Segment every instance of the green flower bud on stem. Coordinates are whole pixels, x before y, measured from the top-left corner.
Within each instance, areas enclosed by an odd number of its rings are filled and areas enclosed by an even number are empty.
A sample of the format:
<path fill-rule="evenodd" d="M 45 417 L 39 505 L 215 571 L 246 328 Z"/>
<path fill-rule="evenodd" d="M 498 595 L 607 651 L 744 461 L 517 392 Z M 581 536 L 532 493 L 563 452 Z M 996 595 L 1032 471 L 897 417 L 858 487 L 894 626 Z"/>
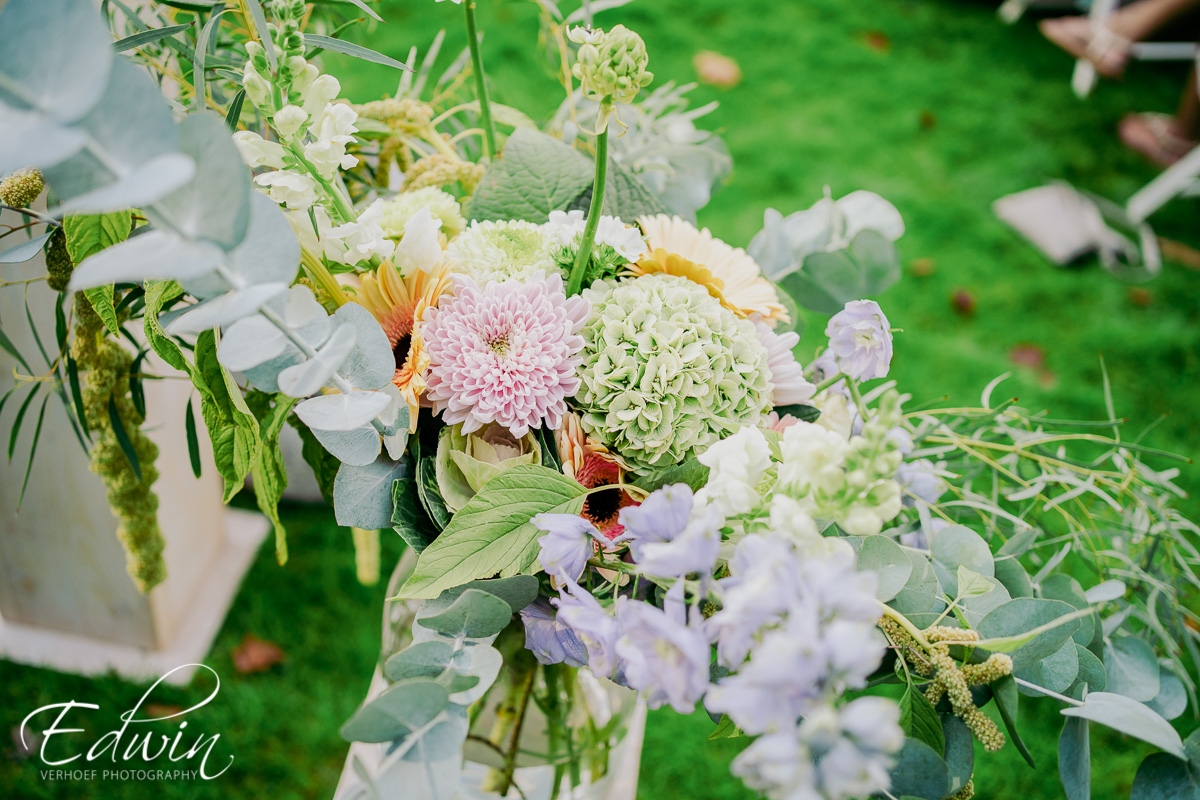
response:
<path fill-rule="evenodd" d="M 42 173 L 35 169 L 28 168 L 18 170 L 0 182 L 0 203 L 17 209 L 28 208 L 34 203 L 45 187 L 44 179 Z"/>
<path fill-rule="evenodd" d="M 647 70 L 648 55 L 644 42 L 638 34 L 619 24 L 608 31 L 575 27 L 568 35 L 570 40 L 580 45 L 571 73 L 580 83 L 585 96 L 598 102 L 632 103 L 641 89 L 653 82 L 653 74 Z"/>

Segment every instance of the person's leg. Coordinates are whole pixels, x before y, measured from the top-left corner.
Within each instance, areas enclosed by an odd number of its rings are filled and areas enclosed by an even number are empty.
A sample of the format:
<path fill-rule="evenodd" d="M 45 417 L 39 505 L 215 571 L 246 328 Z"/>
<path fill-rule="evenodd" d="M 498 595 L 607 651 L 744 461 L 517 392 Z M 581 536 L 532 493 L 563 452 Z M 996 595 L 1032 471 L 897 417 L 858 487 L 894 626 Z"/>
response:
<path fill-rule="evenodd" d="M 1192 70 L 1175 116 L 1151 113 L 1130 114 L 1122 120 L 1119 126 L 1119 135 L 1124 144 L 1160 166 L 1169 167 L 1198 145 L 1200 138 L 1200 96 L 1197 92 L 1196 70 Z"/>
<path fill-rule="evenodd" d="M 1197 72 L 1193 68 L 1178 107 L 1175 118 L 1176 129 L 1179 134 L 1193 141 L 1200 140 L 1200 93 L 1197 82 Z"/>
<path fill-rule="evenodd" d="M 1112 78 L 1121 77 L 1128 61 L 1131 44 L 1145 38 L 1181 14 L 1199 5 L 1200 0 L 1138 0 L 1116 10 L 1106 20 L 1103 28 L 1096 28 L 1089 17 L 1079 16 L 1042 20 L 1038 27 L 1046 38 L 1074 57 L 1090 61 L 1101 75 Z"/>
<path fill-rule="evenodd" d="M 1116 34 L 1135 42 L 1143 40 L 1178 16 L 1200 4 L 1200 0 L 1138 0 L 1116 10 L 1106 22 L 1107 27 Z"/>

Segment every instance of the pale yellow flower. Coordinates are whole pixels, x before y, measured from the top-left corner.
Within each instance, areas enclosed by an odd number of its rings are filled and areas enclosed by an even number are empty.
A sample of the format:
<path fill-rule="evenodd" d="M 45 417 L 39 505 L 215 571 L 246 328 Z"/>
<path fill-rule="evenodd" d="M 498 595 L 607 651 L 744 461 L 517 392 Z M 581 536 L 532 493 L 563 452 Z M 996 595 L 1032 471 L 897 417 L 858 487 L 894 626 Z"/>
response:
<path fill-rule="evenodd" d="M 743 249 L 733 247 L 713 236 L 707 228 L 701 229 L 678 217 L 658 215 L 640 217 L 638 222 L 644 232 L 651 252 L 632 267 L 636 274 L 664 273 L 684 277 L 703 286 L 726 307 L 743 317 L 758 314 L 771 325 L 790 319 L 772 283 L 762 276 L 760 268 Z"/>

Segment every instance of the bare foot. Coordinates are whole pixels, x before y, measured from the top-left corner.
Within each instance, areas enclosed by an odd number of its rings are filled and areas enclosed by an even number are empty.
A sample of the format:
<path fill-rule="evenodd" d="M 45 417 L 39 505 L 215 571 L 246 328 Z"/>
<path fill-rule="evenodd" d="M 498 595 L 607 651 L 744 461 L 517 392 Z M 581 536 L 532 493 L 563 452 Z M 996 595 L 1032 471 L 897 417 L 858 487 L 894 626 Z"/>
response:
<path fill-rule="evenodd" d="M 1098 73 L 1106 77 L 1116 79 L 1122 76 L 1129 58 L 1131 41 L 1105 27 L 1095 27 L 1087 17 L 1076 16 L 1053 19 L 1046 19 L 1039 22 L 1039 28 L 1047 39 L 1077 59 L 1086 59 L 1094 65 Z"/>
<path fill-rule="evenodd" d="M 1142 113 L 1127 115 L 1118 126 L 1119 134 L 1123 144 L 1161 166 L 1169 167 L 1197 146 L 1197 142 L 1188 138 L 1181 133 L 1174 117 L 1165 114 Z"/>

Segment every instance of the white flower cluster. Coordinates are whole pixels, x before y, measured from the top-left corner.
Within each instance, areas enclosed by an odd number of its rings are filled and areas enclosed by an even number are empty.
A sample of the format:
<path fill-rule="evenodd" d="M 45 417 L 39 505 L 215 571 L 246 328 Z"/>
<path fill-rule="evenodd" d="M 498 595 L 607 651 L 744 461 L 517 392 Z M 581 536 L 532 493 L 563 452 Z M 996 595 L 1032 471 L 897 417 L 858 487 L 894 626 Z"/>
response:
<path fill-rule="evenodd" d="M 396 245 L 386 237 L 381 224 L 383 211 L 379 200 L 352 218 L 343 210 L 336 225 L 324 205 L 331 199 L 324 194 L 341 170 L 355 166 L 358 158 L 346 152 L 357 131 L 358 113 L 347 104 L 334 102 L 342 90 L 336 78 L 322 74 L 301 56 L 289 57 L 285 72 L 291 77 L 282 107 L 275 108 L 271 78 L 263 74 L 255 64 L 262 46 L 253 42 L 246 45 L 249 58 L 242 75 L 248 98 L 269 117 L 280 142 L 270 141 L 251 131 L 239 131 L 232 136 L 245 162 L 253 169 L 267 168 L 253 179 L 274 201 L 286 207 L 304 245 L 334 262 L 351 265 L 376 257 L 390 258 Z"/>

